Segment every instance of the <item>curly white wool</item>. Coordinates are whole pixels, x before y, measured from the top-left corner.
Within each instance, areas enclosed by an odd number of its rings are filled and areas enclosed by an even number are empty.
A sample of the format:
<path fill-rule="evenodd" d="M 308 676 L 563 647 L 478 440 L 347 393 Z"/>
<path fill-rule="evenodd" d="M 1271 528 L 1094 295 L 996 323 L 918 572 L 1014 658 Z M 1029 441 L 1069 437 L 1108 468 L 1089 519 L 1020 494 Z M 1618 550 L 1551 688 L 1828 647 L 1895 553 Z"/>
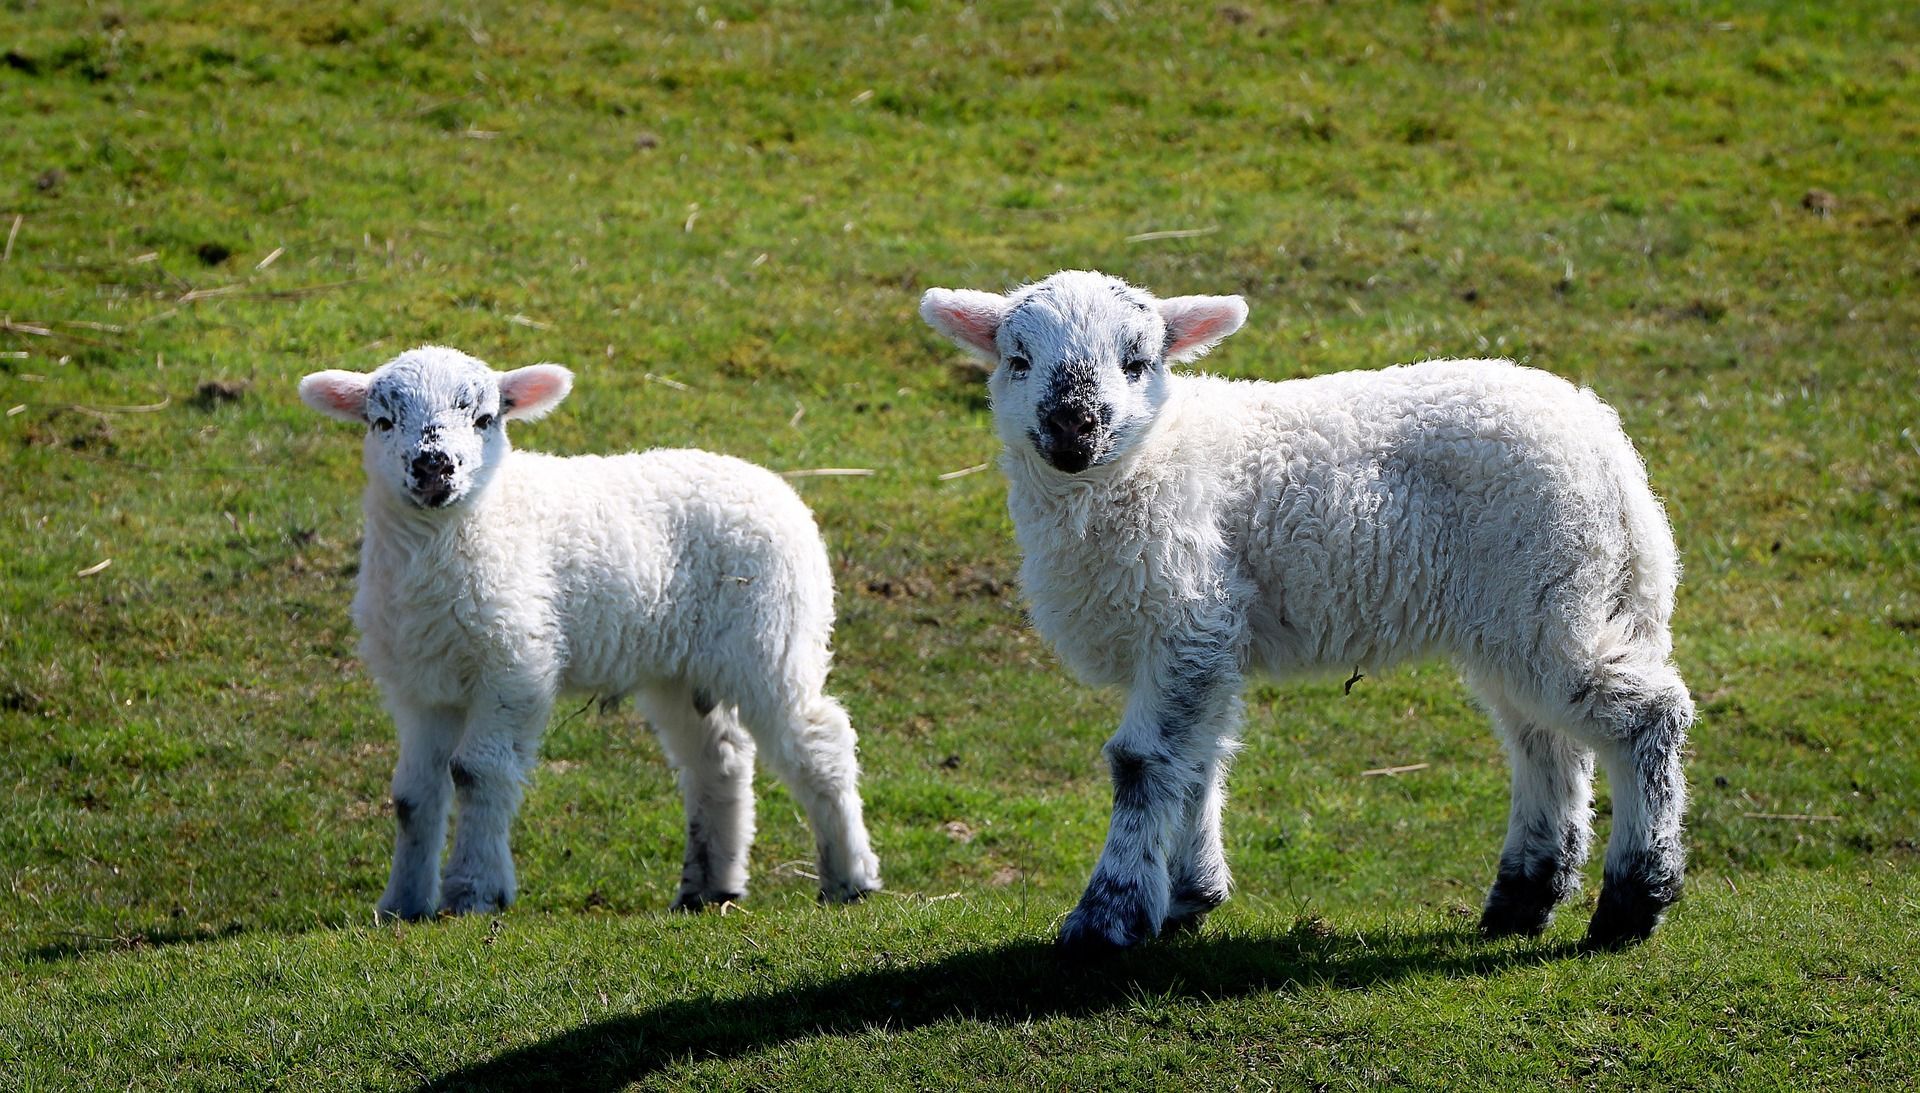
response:
<path fill-rule="evenodd" d="M 737 459 L 692 450 L 564 458 L 510 450 L 501 420 L 542 415 L 567 394 L 572 377 L 554 365 L 497 373 L 456 350 L 430 346 L 410 351 L 370 375 L 324 371 L 302 381 L 302 398 L 324 413 L 367 424 L 365 536 L 354 611 L 365 659 L 397 724 L 401 749 L 392 788 L 399 830 L 392 873 L 377 912 L 406 918 L 504 908 L 516 892 L 507 832 L 556 698 L 565 690 L 635 697 L 677 768 L 687 811 L 688 843 L 676 907 L 694 908 L 743 896 L 753 823 L 752 762 L 756 749 L 795 792 L 817 834 L 823 896 L 848 901 L 881 885 L 858 797 L 854 733 L 841 706 L 826 694 L 834 588 L 824 546 L 808 508 L 778 475 Z M 443 876 L 439 866 L 450 796 L 458 796 L 459 820 Z"/>
<path fill-rule="evenodd" d="M 1492 711 L 1514 759 L 1514 800 L 1507 845 L 1482 924 L 1490 933 L 1536 933 L 1576 885 L 1587 850 L 1594 753 L 1610 768 L 1617 791 L 1605 886 L 1588 938 L 1606 946 L 1646 937 L 1680 889 L 1684 792 L 1679 755 L 1693 706 L 1668 659 L 1677 559 L 1667 521 L 1615 413 L 1592 394 L 1546 373 L 1500 361 L 1444 361 L 1275 383 L 1175 374 L 1167 365 L 1200 355 L 1241 325 L 1247 310 L 1237 296 L 1159 299 L 1107 275 L 1069 270 L 1007 295 L 932 289 L 921 304 L 929 324 L 996 365 L 989 383 L 1033 622 L 1081 679 L 1130 691 L 1120 728 L 1106 747 L 1115 778 L 1115 809 L 1107 848 L 1061 938 L 1071 944 L 1124 946 L 1167 929 L 1191 926 L 1227 896 L 1229 877 L 1218 837 L 1225 768 L 1239 734 L 1242 673 L 1370 669 L 1430 652 L 1452 656 Z"/>

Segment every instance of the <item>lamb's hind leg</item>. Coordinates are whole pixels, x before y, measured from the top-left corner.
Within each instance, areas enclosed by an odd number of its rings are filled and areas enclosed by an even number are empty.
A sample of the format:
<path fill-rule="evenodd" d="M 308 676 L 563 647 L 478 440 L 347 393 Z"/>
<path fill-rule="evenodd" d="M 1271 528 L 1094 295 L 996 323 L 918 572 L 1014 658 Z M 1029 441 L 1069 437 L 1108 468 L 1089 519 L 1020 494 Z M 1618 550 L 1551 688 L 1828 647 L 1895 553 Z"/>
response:
<path fill-rule="evenodd" d="M 758 744 L 759 754 L 788 787 L 806 813 L 816 839 L 821 899 L 830 902 L 853 902 L 882 887 L 878 861 L 871 848 L 858 789 L 857 738 L 843 707 L 816 687 L 796 687 L 782 696 L 753 695 L 740 702 L 740 716 Z"/>
<path fill-rule="evenodd" d="M 1500 696 L 1487 694 L 1512 765 L 1510 821 L 1498 871 L 1480 922 L 1480 930 L 1489 937 L 1540 934 L 1550 922 L 1554 908 L 1577 891 L 1590 842 L 1593 753 L 1562 733 L 1539 726 Z"/>
<path fill-rule="evenodd" d="M 1613 815 L 1602 889 L 1584 944 L 1592 948 L 1619 948 L 1648 938 L 1681 892 L 1684 874 L 1682 826 L 1687 796 L 1682 764 L 1686 733 L 1695 715 L 1692 701 L 1678 674 L 1665 664 L 1649 668 L 1610 666 L 1585 694 L 1575 697 L 1591 711 L 1587 721 L 1597 753 L 1609 774 Z"/>
<path fill-rule="evenodd" d="M 754 832 L 753 770 L 754 742 L 739 724 L 733 710 L 705 693 L 679 687 L 641 693 L 638 700 L 676 771 L 685 804 L 687 841 L 680 886 L 672 908 L 690 911 L 743 898 L 747 887 L 748 855 Z"/>

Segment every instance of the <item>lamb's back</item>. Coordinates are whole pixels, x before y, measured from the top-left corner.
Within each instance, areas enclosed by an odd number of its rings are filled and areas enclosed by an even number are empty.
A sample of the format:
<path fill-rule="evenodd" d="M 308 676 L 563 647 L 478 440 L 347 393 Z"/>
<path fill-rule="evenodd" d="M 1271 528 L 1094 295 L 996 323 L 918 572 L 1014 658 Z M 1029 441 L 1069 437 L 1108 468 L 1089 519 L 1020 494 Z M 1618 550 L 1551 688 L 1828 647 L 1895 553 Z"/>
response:
<path fill-rule="evenodd" d="M 620 693 L 651 680 L 681 677 L 696 660 L 742 655 L 742 641 L 785 642 L 796 629 L 825 634 L 832 624 L 832 574 L 807 506 L 778 475 L 739 459 L 693 450 L 656 450 L 615 456 L 558 456 L 515 451 L 464 518 L 418 531 L 406 520 L 370 526 L 356 608 L 364 657 L 377 675 L 440 701 L 454 702 L 490 673 L 508 672 L 557 677 L 567 689 Z"/>
<path fill-rule="evenodd" d="M 700 657 L 730 656 L 749 638 L 783 638 L 797 627 L 824 633 L 832 627 L 832 584 L 828 561 L 811 513 L 787 483 L 774 473 L 743 460 L 698 450 L 654 450 L 635 454 L 562 458 L 530 455 L 515 485 L 544 493 L 541 524 L 548 548 L 552 602 L 568 648 L 570 685 L 582 689 L 623 690 L 633 663 L 642 662 L 677 674 Z"/>
<path fill-rule="evenodd" d="M 1622 469 L 1639 467 L 1613 411 L 1590 393 L 1548 373 L 1499 361 L 1437 361 L 1277 383 L 1238 384 L 1239 391 L 1214 394 L 1236 404 L 1242 431 L 1238 492 L 1245 500 L 1229 518 L 1244 570 L 1260 591 L 1251 622 L 1257 658 L 1280 670 L 1388 662 L 1456 641 L 1514 603 L 1537 571 L 1569 569 L 1596 552 L 1624 557 L 1627 547 L 1619 531 L 1632 482 L 1622 482 Z"/>

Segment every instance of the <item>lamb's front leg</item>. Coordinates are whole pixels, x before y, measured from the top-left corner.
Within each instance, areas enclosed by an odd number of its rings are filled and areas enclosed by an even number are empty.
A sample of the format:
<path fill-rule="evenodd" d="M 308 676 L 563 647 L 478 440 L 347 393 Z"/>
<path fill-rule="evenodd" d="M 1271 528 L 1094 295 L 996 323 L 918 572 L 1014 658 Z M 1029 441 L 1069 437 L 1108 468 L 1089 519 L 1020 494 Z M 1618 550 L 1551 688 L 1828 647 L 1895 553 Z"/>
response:
<path fill-rule="evenodd" d="M 1236 727 L 1241 680 L 1229 657 L 1215 651 L 1178 657 L 1139 673 L 1119 729 L 1105 746 L 1114 788 L 1112 819 L 1105 847 L 1081 901 L 1064 923 L 1060 935 L 1061 946 L 1078 951 L 1123 948 L 1159 934 L 1172 906 L 1172 855 L 1193 848 L 1181 845 L 1192 832 L 1193 806 L 1212 792 L 1222 738 L 1230 736 Z"/>
<path fill-rule="evenodd" d="M 396 723 L 399 752 L 391 787 L 396 824 L 396 842 L 389 882 L 375 909 L 376 919 L 422 919 L 434 913 L 439 895 L 439 859 L 445 840 L 451 786 L 448 762 L 460 737 L 465 712 L 456 708 L 422 706 L 402 698 L 389 698 L 389 706 Z"/>
<path fill-rule="evenodd" d="M 1184 804 L 1181 823 L 1175 834 L 1171 868 L 1171 901 L 1163 930 L 1171 932 L 1197 930 L 1208 914 L 1226 900 L 1231 886 L 1231 873 L 1225 860 L 1221 834 L 1221 814 L 1225 797 L 1225 785 L 1231 758 L 1238 745 L 1231 734 L 1216 738 L 1214 752 L 1208 761 L 1200 780 L 1192 787 Z M 1239 709 L 1236 705 L 1231 722 L 1239 723 Z"/>
<path fill-rule="evenodd" d="M 508 907 L 515 897 L 516 879 L 509 844 L 509 829 L 520 804 L 525 778 L 536 762 L 539 741 L 551 712 L 552 695 L 527 689 L 509 693 L 489 692 L 477 698 L 467 729 L 449 764 L 458 810 L 453 849 L 446 863 L 439 910 L 449 914 L 483 913 Z"/>

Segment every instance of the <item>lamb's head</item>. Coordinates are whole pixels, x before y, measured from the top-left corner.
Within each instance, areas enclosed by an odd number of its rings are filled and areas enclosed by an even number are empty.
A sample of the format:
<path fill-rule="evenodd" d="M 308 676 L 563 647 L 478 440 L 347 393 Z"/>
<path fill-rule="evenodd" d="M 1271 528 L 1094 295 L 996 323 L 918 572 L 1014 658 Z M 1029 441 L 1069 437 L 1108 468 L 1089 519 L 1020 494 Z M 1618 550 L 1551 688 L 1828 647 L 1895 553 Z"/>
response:
<path fill-rule="evenodd" d="M 389 488 L 395 496 L 423 509 L 445 509 L 481 492 L 509 450 L 503 421 L 541 417 L 561 401 L 571 388 L 571 372 L 557 365 L 540 364 L 499 374 L 477 359 L 451 348 L 427 346 L 408 351 L 369 374 L 332 370 L 307 375 L 300 383 L 300 398 L 317 411 L 365 426 L 364 461 L 370 480 Z"/>
<path fill-rule="evenodd" d="M 1006 295 L 968 290 L 931 289 L 922 297 L 921 316 L 936 330 L 994 364 L 989 387 L 997 431 L 1012 452 L 1029 451 L 1059 471 L 1072 474 L 1117 460 L 1145 434 L 1169 398 L 1168 365 L 1198 358 L 1243 324 L 1248 309 L 1238 296 L 1189 296 L 1161 300 L 1119 279 L 1095 272 L 1065 271 Z"/>

